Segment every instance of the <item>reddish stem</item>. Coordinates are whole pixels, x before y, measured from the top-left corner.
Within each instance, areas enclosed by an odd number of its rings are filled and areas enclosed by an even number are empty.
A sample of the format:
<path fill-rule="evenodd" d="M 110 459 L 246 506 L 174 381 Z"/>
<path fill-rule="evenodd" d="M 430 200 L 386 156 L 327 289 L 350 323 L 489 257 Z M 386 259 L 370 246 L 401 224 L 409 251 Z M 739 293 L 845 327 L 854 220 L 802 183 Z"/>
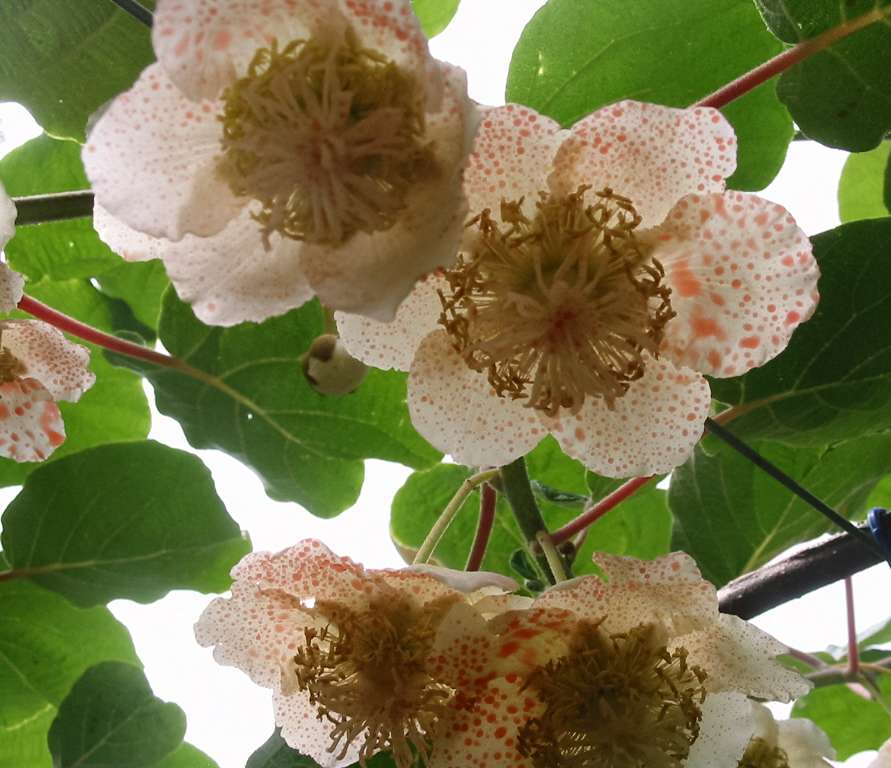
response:
<path fill-rule="evenodd" d="M 114 352 L 162 366 L 177 368 L 181 367 L 180 360 L 171 356 L 116 337 L 98 330 L 25 295 L 19 303 L 18 308 L 37 318 L 54 326 L 60 330 Z"/>
<path fill-rule="evenodd" d="M 849 575 L 844 581 L 845 590 L 848 643 L 848 674 L 851 678 L 855 678 L 859 675 L 860 665 L 855 618 L 853 587 L 852 579 Z"/>
<path fill-rule="evenodd" d="M 716 91 L 693 105 L 720 108 L 724 106 L 798 63 L 857 31 L 863 28 L 886 18 L 891 11 L 887 8 L 877 9 L 824 32 L 813 38 L 802 42 L 790 48 Z"/>
<path fill-rule="evenodd" d="M 488 483 L 483 483 L 481 490 L 480 507 L 478 524 L 474 540 L 465 569 L 467 571 L 475 571 L 479 570 L 484 559 L 494 523 L 496 508 L 497 495 L 495 489 Z"/>
<path fill-rule="evenodd" d="M 555 546 L 569 539 L 574 535 L 590 526 L 597 520 L 620 503 L 635 493 L 653 478 L 653 476 L 641 476 L 630 480 L 589 508 L 578 517 L 551 534 L 551 538 Z"/>

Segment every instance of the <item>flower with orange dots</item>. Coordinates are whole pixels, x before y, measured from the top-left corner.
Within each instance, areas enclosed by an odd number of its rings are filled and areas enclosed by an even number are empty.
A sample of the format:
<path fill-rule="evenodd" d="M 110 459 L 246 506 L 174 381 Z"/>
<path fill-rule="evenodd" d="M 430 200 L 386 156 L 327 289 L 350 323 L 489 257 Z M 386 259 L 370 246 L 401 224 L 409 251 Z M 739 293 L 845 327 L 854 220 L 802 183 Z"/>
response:
<path fill-rule="evenodd" d="M 396 570 L 369 570 L 334 554 L 318 541 L 306 540 L 276 554 L 254 552 L 233 569 L 232 597 L 213 600 L 195 625 L 199 644 L 215 646 L 214 656 L 219 663 L 240 667 L 258 684 L 273 689 L 275 718 L 285 742 L 326 768 L 335 768 L 366 760 L 379 751 L 389 750 L 399 768 L 408 768 L 418 755 L 433 761 L 440 734 L 473 703 L 491 673 L 496 643 L 476 602 L 517 588 L 512 580 L 496 574 L 466 573 L 426 566 Z"/>
<path fill-rule="evenodd" d="M 95 225 L 102 239 L 127 259 L 161 258 L 177 291 L 205 323 L 227 325 L 281 314 L 317 295 L 326 305 L 388 321 L 420 275 L 452 261 L 467 210 L 461 180 L 477 120 L 462 71 L 433 59 L 409 0 L 158 0 L 154 16 L 153 43 L 158 62 L 148 67 L 129 91 L 116 98 L 92 128 L 82 157 L 96 195 Z"/>
<path fill-rule="evenodd" d="M 487 691 L 439 736 L 431 768 L 634 768 L 736 768 L 756 729 L 749 697 L 787 701 L 808 691 L 809 684 L 800 676 L 775 660 L 787 648 L 743 619 L 719 613 L 715 588 L 702 578 L 690 556 L 674 553 L 650 562 L 600 554 L 594 559 L 607 577 L 585 576 L 555 585 L 518 610 L 516 597 L 499 598 L 508 609 L 490 622 L 500 637 L 496 675 L 489 682 Z"/>
<path fill-rule="evenodd" d="M 56 328 L 39 320 L 0 320 L 0 455 L 21 462 L 43 461 L 65 440 L 65 429 L 56 400 L 76 401 L 95 382 L 95 376 L 88 368 L 90 355 L 87 349 L 66 339 Z M 0 312 L 12 312 L 23 296 L 24 279 L 4 263 L 0 263 Z M 0 185 L 0 250 L 14 233 L 15 207 Z"/>
<path fill-rule="evenodd" d="M 420 281 L 389 325 L 339 312 L 338 325 L 348 351 L 368 364 L 409 371 L 409 406 L 415 428 L 436 447 L 468 465 L 503 465 L 528 452 L 550 432 L 566 452 L 599 474 L 617 478 L 666 472 L 686 460 L 701 435 L 711 400 L 706 376 L 736 376 L 771 359 L 785 348 L 793 331 L 816 308 L 818 271 L 808 239 L 785 210 L 754 195 L 724 191 L 724 179 L 734 170 L 736 145 L 732 128 L 718 111 L 708 108 L 677 109 L 628 101 L 600 109 L 566 130 L 528 108 L 512 104 L 485 112 L 465 179 L 471 217 L 455 264 Z"/>

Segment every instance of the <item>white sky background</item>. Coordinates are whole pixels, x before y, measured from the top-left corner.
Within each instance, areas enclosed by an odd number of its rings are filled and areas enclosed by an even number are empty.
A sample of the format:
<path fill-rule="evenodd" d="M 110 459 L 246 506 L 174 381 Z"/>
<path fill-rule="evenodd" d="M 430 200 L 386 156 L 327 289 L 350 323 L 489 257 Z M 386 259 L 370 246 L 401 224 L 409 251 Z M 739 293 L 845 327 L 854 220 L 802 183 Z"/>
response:
<path fill-rule="evenodd" d="M 271 692 L 254 686 L 242 672 L 214 664 L 210 650 L 197 647 L 191 627 L 211 597 L 189 592 L 176 592 L 150 605 L 115 600 L 110 609 L 128 626 L 156 695 L 179 704 L 188 714 L 187 739 L 213 757 L 221 768 L 242 768 L 248 756 L 272 733 Z M 306 537 L 318 537 L 336 551 L 374 568 L 403 565 L 387 534 L 391 498 L 409 474 L 409 469 L 379 461 L 367 461 L 365 486 L 357 505 L 333 520 L 318 520 L 297 505 L 272 502 L 265 494 L 257 476 L 234 459 L 214 451 L 196 451 L 212 470 L 218 491 L 233 518 L 250 534 L 255 550 L 278 550 Z M 510 55 L 524 25 L 544 0 L 465 0 L 450 27 L 430 44 L 435 56 L 461 66 L 468 72 L 470 95 L 481 103 L 501 104 Z M 794 142 L 781 175 L 761 194 L 786 206 L 809 235 L 838 225 L 836 191 L 839 174 L 847 154 L 809 142 Z M 844 592 L 841 582 L 762 615 L 754 622 L 791 646 L 813 651 L 831 644 L 842 645 L 845 637 Z M 888 618 L 891 573 L 887 566 L 878 566 L 854 577 L 858 626 L 862 629 Z M 0 118 L 5 141 L 0 141 L 0 156 L 40 132 L 21 107 L 0 105 Z M 177 422 L 155 413 L 151 437 L 190 451 Z M 848 761 L 850 768 L 866 766 L 871 758 L 865 753 Z M 12 488 L 0 496 L 4 502 L 13 496 Z"/>

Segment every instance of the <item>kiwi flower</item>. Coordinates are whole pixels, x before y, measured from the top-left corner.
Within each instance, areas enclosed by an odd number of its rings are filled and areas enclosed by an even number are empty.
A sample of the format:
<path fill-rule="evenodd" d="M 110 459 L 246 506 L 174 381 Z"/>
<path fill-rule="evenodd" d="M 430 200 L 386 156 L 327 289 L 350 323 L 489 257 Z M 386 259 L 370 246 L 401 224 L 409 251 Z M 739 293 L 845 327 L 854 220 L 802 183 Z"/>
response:
<path fill-rule="evenodd" d="M 493 768 L 504 765 L 527 768 L 736 768 L 756 728 L 749 697 L 784 700 L 806 693 L 810 684 L 774 659 L 787 648 L 742 619 L 719 613 L 714 586 L 702 579 L 691 557 L 677 552 L 651 562 L 601 554 L 594 558 L 607 577 L 583 576 L 557 585 L 519 609 L 516 596 L 489 599 L 491 611 L 500 599 L 507 609 L 490 622 L 499 635 L 497 673 L 490 678 L 487 691 L 440 736 L 429 767 Z"/>
<path fill-rule="evenodd" d="M 793 331 L 816 307 L 818 270 L 807 238 L 784 208 L 753 195 L 724 191 L 724 180 L 735 168 L 736 141 L 732 129 L 719 112 L 709 108 L 678 109 L 627 101 L 598 110 L 566 130 L 530 109 L 513 104 L 485 111 L 465 180 L 471 216 L 455 263 L 420 282 L 389 325 L 340 312 L 337 326 L 350 353 L 372 366 L 409 370 L 409 405 L 414 425 L 434 446 L 468 465 L 502 465 L 528 452 L 550 432 L 566 452 L 599 474 L 614 477 L 663 473 L 686 460 L 701 435 L 711 395 L 705 376 L 734 377 L 771 359 L 785 348 Z"/>
<path fill-rule="evenodd" d="M 832 768 L 826 758 L 835 759 L 835 753 L 826 734 L 810 720 L 806 718 L 794 718 L 777 721 L 767 707 L 753 702 L 751 706 L 755 721 L 755 731 L 739 763 L 739 768 Z"/>
<path fill-rule="evenodd" d="M 239 667 L 258 684 L 273 689 L 275 719 L 287 743 L 325 768 L 363 762 L 379 751 L 390 750 L 398 768 L 409 768 L 418 754 L 429 760 L 441 733 L 452 730 L 451 723 L 476 700 L 494 663 L 495 639 L 476 603 L 517 588 L 512 580 L 496 574 L 466 573 L 427 566 L 397 570 L 366 570 L 348 559 L 336 556 L 317 540 L 306 540 L 279 553 L 250 553 L 233 570 L 232 597 L 212 601 L 195 626 L 199 644 L 215 646 L 214 657 L 219 663 Z"/>
<path fill-rule="evenodd" d="M 95 375 L 88 369 L 90 354 L 85 347 L 69 341 L 53 326 L 37 320 L 0 319 L 0 455 L 21 462 L 43 461 L 65 440 L 65 428 L 56 400 L 76 401 L 95 382 Z M 24 278 L 0 262 L 0 312 L 12 312 L 23 296 Z M 13 235 L 16 212 L 14 205 L 0 185 L 0 250 Z"/>
<path fill-rule="evenodd" d="M 152 36 L 157 59 L 127 92 L 116 98 L 93 126 L 82 158 L 96 195 L 96 230 L 111 247 L 129 259 L 161 258 L 178 292 L 205 322 L 224 326 L 283 313 L 317 294 L 324 304 L 388 321 L 420 275 L 452 262 L 467 209 L 460 181 L 477 121 L 462 71 L 433 59 L 408 0 L 158 0 Z"/>

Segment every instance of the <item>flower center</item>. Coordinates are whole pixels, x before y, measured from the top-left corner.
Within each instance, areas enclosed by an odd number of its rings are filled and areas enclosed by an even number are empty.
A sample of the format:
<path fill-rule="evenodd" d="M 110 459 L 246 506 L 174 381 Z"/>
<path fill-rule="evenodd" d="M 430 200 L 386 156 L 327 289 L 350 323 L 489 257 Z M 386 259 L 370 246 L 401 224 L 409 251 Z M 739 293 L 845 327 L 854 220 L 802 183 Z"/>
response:
<path fill-rule="evenodd" d="M 705 692 L 702 683 L 707 675 L 698 667 L 688 666 L 684 648 L 668 653 L 664 643 L 664 631 L 652 624 L 642 624 L 626 633 L 609 635 L 594 624 L 585 622 L 578 628 L 567 655 L 536 670 L 526 684 L 536 691 L 545 708 L 541 715 L 528 721 L 519 732 L 518 749 L 537 768 L 681 768 L 698 735 Z"/>
<path fill-rule="evenodd" d="M 414 78 L 377 52 L 361 47 L 352 28 L 340 17 L 307 40 L 295 40 L 279 51 L 277 44 L 257 50 L 246 75 L 228 88 L 224 94 L 221 172 L 236 195 L 254 197 L 262 206 L 256 216 L 266 240 L 272 232 L 312 243 L 342 243 L 358 231 L 369 233 L 390 228 L 404 207 L 411 183 L 436 172 L 431 148 L 422 144 L 424 129 L 423 96 Z"/>
<path fill-rule="evenodd" d="M 777 746 L 772 747 L 762 738 L 752 738 L 749 743 L 743 756 L 738 763 L 738 768 L 789 768 L 789 762 L 787 753 Z"/>
<path fill-rule="evenodd" d="M 365 740 L 359 756 L 362 763 L 380 750 L 391 750 L 398 768 L 406 768 L 414 763 L 416 753 L 426 758 L 435 724 L 445 712 L 455 693 L 454 689 L 430 675 L 427 665 L 437 628 L 448 606 L 444 601 L 420 607 L 401 595 L 388 594 L 372 601 L 368 610 L 358 611 L 321 600 L 314 608 L 331 623 L 323 630 L 305 629 L 306 645 L 293 657 L 299 689 L 309 691 L 310 702 L 318 707 L 320 717 L 333 722 L 331 751 L 341 748 L 339 758 L 344 757 L 350 744 L 360 738 Z"/>
<path fill-rule="evenodd" d="M 560 197 L 542 191 L 534 218 L 528 219 L 521 210 L 522 200 L 502 203 L 500 225 L 486 209 L 470 223 L 478 229 L 468 256 L 461 254 L 457 267 L 445 273 L 450 289 L 440 297 L 444 308 L 440 320 L 452 338 L 453 345 L 472 369 L 485 372 L 498 396 L 528 400 L 527 405 L 554 415 L 562 407 L 577 413 L 587 397 L 603 398 L 610 407 L 644 371 L 644 354 L 657 355 L 665 324 L 674 316 L 669 300 L 670 288 L 662 284 L 665 271 L 633 234 L 641 219 L 629 200 L 606 189 L 596 193 L 596 202 L 587 205 L 584 198 L 589 187 L 580 187 L 576 193 Z"/>
<path fill-rule="evenodd" d="M 6 383 L 20 378 L 24 372 L 24 368 L 21 362 L 5 347 L 0 347 L 0 383 Z"/>

